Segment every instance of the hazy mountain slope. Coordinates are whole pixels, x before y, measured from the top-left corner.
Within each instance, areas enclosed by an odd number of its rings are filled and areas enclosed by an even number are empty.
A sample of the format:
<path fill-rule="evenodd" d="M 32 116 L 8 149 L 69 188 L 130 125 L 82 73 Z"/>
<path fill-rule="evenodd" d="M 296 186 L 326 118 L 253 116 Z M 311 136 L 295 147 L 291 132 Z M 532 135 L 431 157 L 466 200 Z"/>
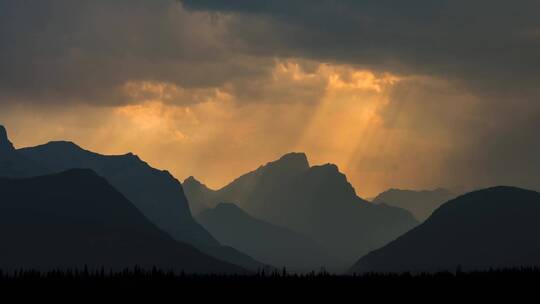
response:
<path fill-rule="evenodd" d="M 89 169 L 76 169 L 57 174 L 25 179 L 0 179 L 0 267 L 4 269 L 31 268 L 43 270 L 58 268 L 81 268 L 87 265 L 91 268 L 120 269 L 137 265 L 149 269 L 154 266 L 166 270 L 208 273 L 246 273 L 243 269 L 207 256 L 190 245 L 176 241 L 155 226 L 121 194 L 105 180 Z"/>
<path fill-rule="evenodd" d="M 267 221 L 273 224 L 289 228 L 305 235 L 320 243 L 330 253 L 345 261 L 351 261 L 364 254 L 387 243 L 418 224 L 409 212 L 398 208 L 368 203 L 357 196 L 344 175 L 340 173 L 335 165 L 327 165 L 310 167 L 304 153 L 292 153 L 240 177 L 228 185 L 216 191 L 203 187 L 198 188 L 206 192 L 194 197 L 207 199 L 203 203 L 208 206 L 214 206 L 220 202 L 233 202 L 257 218 Z M 195 184 L 192 179 L 189 183 L 183 183 L 189 196 L 198 191 L 190 186 Z"/>
<path fill-rule="evenodd" d="M 232 203 L 220 203 L 215 208 L 204 211 L 197 216 L 197 220 L 217 238 L 221 243 L 230 245 L 261 261 L 265 262 L 277 267 L 285 267 L 293 271 L 317 271 L 322 267 L 333 267 L 332 271 L 342 271 L 345 266 L 336 259 L 331 257 L 314 241 L 287 228 L 278 226 L 256 219 Z"/>
<path fill-rule="evenodd" d="M 203 211 L 211 208 L 215 207 L 217 203 L 214 203 L 214 191 L 210 189 L 205 185 L 201 183 L 192 176 L 186 178 L 182 184 L 185 194 L 189 199 L 189 205 L 192 212 L 194 216 L 196 216 Z"/>
<path fill-rule="evenodd" d="M 424 271 L 455 270 L 459 264 L 464 270 L 535 265 L 540 265 L 540 217 L 540 193 L 511 187 L 497 187 L 470 193 L 459 197 L 441 206 L 424 223 L 387 245 L 362 257 L 352 269 L 352 271 L 361 272 L 376 271 L 380 272 L 395 271 Z"/>
<path fill-rule="evenodd" d="M 372 202 L 379 204 L 384 203 L 388 205 L 405 209 L 411 212 L 418 220 L 423 221 L 431 215 L 434 210 L 444 203 L 457 196 L 446 189 L 439 188 L 431 191 L 416 191 L 410 190 L 390 189 L 378 195 Z"/>
<path fill-rule="evenodd" d="M 301 153 L 289 153 L 280 158 L 278 161 L 271 162 L 239 177 L 226 186 L 216 191 L 208 188 L 193 177 L 190 177 L 184 181 L 183 185 L 191 205 L 199 205 L 194 208 L 202 210 L 215 207 L 222 202 L 233 202 L 245 209 L 255 210 L 256 206 L 262 203 L 261 199 L 268 196 L 276 189 L 283 188 L 291 179 L 308 170 L 309 166 L 305 154 Z"/>

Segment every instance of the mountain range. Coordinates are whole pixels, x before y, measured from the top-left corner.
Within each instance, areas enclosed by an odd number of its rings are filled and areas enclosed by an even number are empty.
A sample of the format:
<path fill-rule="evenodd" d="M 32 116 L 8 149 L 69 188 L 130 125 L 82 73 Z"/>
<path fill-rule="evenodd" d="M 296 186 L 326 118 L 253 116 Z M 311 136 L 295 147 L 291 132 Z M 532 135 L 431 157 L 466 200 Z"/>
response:
<path fill-rule="evenodd" d="M 54 270 L 80 269 L 83 265 L 95 270 L 102 268 L 118 271 L 127 268 L 138 267 L 149 270 L 155 267 L 177 272 L 200 273 L 248 273 L 245 269 L 218 260 L 204 254 L 193 246 L 176 241 L 149 221 L 138 209 L 104 179 L 89 169 L 77 169 L 51 175 L 18 179 L 0 178 L 0 192 L 2 196 L 0 206 L 0 268 L 4 270 L 33 269 L 45 271 Z"/>
<path fill-rule="evenodd" d="M 540 237 L 536 232 L 540 230 L 540 193 L 523 189 L 502 186 L 472 192 L 452 199 L 455 195 L 443 189 L 431 191 L 390 190 L 381 194 L 371 203 L 361 199 L 335 164 L 310 166 L 305 153 L 291 153 L 239 177 L 221 189 L 212 190 L 191 176 L 182 184 L 166 171 L 157 170 L 133 154 L 107 156 L 85 150 L 71 142 L 51 142 L 40 146 L 16 149 L 9 140 L 6 130 L 0 126 L 0 270 L 29 269 L 45 270 L 82 268 L 83 264 L 95 270 L 102 267 L 118 270 L 128 267 L 157 268 L 179 272 L 244 274 L 275 265 L 298 273 L 323 268 L 336 272 L 357 261 L 349 271 L 353 273 L 380 272 L 432 272 L 454 270 L 479 270 L 540 265 Z"/>
<path fill-rule="evenodd" d="M 432 190 L 416 191 L 412 190 L 390 189 L 380 194 L 372 200 L 374 203 L 381 204 L 383 203 L 392 206 L 402 208 L 411 212 L 419 221 L 423 221 L 431 215 L 431 213 L 441 205 L 456 196 L 454 193 L 442 188 Z"/>
<path fill-rule="evenodd" d="M 459 268 L 465 271 L 530 266 L 540 265 L 540 202 L 540 193 L 512 187 L 495 187 L 469 193 L 443 204 L 423 223 L 387 245 L 361 258 L 351 270 L 353 272 L 422 272 L 453 271 Z"/>
<path fill-rule="evenodd" d="M 409 212 L 399 208 L 369 203 L 356 195 L 355 190 L 335 165 L 310 166 L 304 153 L 290 153 L 251 172 L 241 176 L 219 190 L 211 190 L 192 177 L 185 180 L 183 184 L 188 199 L 195 209 L 212 208 L 223 202 L 232 202 L 256 218 L 278 226 L 284 227 L 308 237 L 320 244 L 325 251 L 343 261 L 354 261 L 359 257 L 391 241 L 418 224 Z"/>
<path fill-rule="evenodd" d="M 181 183 L 168 172 L 153 168 L 133 154 L 117 155 L 110 156 L 97 154 L 83 149 L 71 142 L 57 141 L 34 147 L 15 149 L 9 140 L 5 128 L 0 127 L 0 165 L 0 177 L 24 177 L 58 173 L 68 170 L 81 168 L 94 170 L 98 175 L 103 177 L 121 193 L 154 224 L 177 240 L 193 245 L 207 254 L 252 270 L 267 267 L 250 257 L 229 246 L 221 246 L 217 240 L 193 219 Z"/>

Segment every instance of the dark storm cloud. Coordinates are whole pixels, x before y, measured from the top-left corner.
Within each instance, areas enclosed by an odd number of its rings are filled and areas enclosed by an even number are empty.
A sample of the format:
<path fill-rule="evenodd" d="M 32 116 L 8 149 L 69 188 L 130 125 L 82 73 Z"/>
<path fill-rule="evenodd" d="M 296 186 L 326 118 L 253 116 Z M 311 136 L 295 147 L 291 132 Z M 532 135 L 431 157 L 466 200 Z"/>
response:
<path fill-rule="evenodd" d="M 447 184 L 475 186 L 505 183 L 540 189 L 540 142 L 537 137 L 540 132 L 540 20 L 540 1 L 532 0 L 509 1 L 497 0 L 409 0 L 323 0 L 319 1 L 301 0 L 253 1 L 183 0 L 184 7 L 194 11 L 210 11 L 222 16 L 236 16 L 228 31 L 240 42 L 236 44 L 242 51 L 260 55 L 295 56 L 333 62 L 342 62 L 403 75 L 424 75 L 452 83 L 453 89 L 426 86 L 406 80 L 395 88 L 388 106 L 382 116 L 388 128 L 409 128 L 419 137 L 428 133 L 434 141 L 450 141 L 453 147 L 441 169 L 445 174 Z"/>
<path fill-rule="evenodd" d="M 428 74 L 453 80 L 480 94 L 491 96 L 539 95 L 540 67 L 540 23 L 537 13 L 540 8 L 540 2 L 527 0 L 510 3 L 506 1 L 441 1 L 419 0 L 406 1 L 374 0 L 309 1 L 305 0 L 281 1 L 155 0 L 76 1 L 62 0 L 5 0 L 0 2 L 0 93 L 3 101 L 14 99 L 64 100 L 79 99 L 96 102 L 121 102 L 123 97 L 116 89 L 128 80 L 164 81 L 183 86 L 217 86 L 237 78 L 250 78 L 254 74 L 267 73 L 269 62 L 248 64 L 239 56 L 312 58 L 318 60 L 356 64 L 394 73 Z M 193 12 L 203 12 L 204 16 L 194 16 L 183 9 Z M 214 16 L 205 12 L 218 12 Z"/>
<path fill-rule="evenodd" d="M 358 64 L 396 72 L 432 74 L 462 81 L 472 89 L 487 95 L 502 95 L 539 93 L 536 84 L 540 79 L 540 36 L 539 1 L 524 0 L 512 2 L 499 0 L 483 1 L 443 1 L 421 0 L 404 1 L 394 0 L 357 0 L 315 1 L 301 0 L 251 1 L 183 0 L 184 6 L 189 9 L 213 11 L 241 15 L 232 33 L 243 40 L 247 51 L 277 55 L 310 57 Z"/>
<path fill-rule="evenodd" d="M 247 66 L 223 49 L 218 37 L 219 23 L 213 24 L 204 16 L 184 12 L 180 4 L 172 0 L 114 0 L 73 1 L 69 0 L 5 0 L 0 2 L 0 102 L 18 101 L 59 102 L 79 101 L 108 104 L 122 102 L 125 97 L 117 89 L 127 81 L 161 81 L 189 87 L 220 85 L 225 78 L 231 79 L 257 73 L 257 65 Z"/>

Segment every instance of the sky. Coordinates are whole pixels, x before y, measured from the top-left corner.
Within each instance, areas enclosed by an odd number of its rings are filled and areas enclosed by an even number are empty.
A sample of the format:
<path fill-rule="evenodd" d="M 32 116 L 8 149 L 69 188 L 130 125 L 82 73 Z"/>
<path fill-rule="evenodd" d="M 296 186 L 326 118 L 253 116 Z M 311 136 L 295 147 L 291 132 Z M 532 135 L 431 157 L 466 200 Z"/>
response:
<path fill-rule="evenodd" d="M 540 190 L 540 22 L 538 1 L 429 0 L 318 0 L 258 0 L 113 0 L 0 0 L 0 124 L 5 125 L 16 147 L 32 146 L 52 140 L 70 140 L 89 150 L 107 154 L 135 153 L 156 168 L 167 169 L 181 180 L 192 175 L 215 189 L 244 173 L 289 152 L 305 152 L 311 164 L 335 163 L 345 173 L 359 195 L 369 198 L 389 188 L 426 189 L 445 187 L 459 191 L 504 184 Z"/>

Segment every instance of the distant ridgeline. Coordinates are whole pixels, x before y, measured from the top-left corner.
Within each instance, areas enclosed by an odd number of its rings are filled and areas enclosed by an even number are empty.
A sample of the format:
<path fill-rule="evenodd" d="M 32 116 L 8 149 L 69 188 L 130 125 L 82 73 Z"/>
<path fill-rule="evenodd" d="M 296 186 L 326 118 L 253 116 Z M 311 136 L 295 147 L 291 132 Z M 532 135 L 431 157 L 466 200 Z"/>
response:
<path fill-rule="evenodd" d="M 456 195 L 445 189 L 441 188 L 430 191 L 415 191 L 409 190 L 391 189 L 380 194 L 372 200 L 375 204 L 384 204 L 405 209 L 411 212 L 418 220 L 423 221 L 429 217 L 435 209 L 451 199 L 456 197 Z"/>
<path fill-rule="evenodd" d="M 351 272 L 397 272 L 410 271 L 414 272 L 452 270 L 458 268 L 466 271 L 540 265 L 540 193 L 511 187 L 496 187 L 466 194 L 442 205 L 423 223 L 387 245 L 361 258 L 351 270 Z"/>

